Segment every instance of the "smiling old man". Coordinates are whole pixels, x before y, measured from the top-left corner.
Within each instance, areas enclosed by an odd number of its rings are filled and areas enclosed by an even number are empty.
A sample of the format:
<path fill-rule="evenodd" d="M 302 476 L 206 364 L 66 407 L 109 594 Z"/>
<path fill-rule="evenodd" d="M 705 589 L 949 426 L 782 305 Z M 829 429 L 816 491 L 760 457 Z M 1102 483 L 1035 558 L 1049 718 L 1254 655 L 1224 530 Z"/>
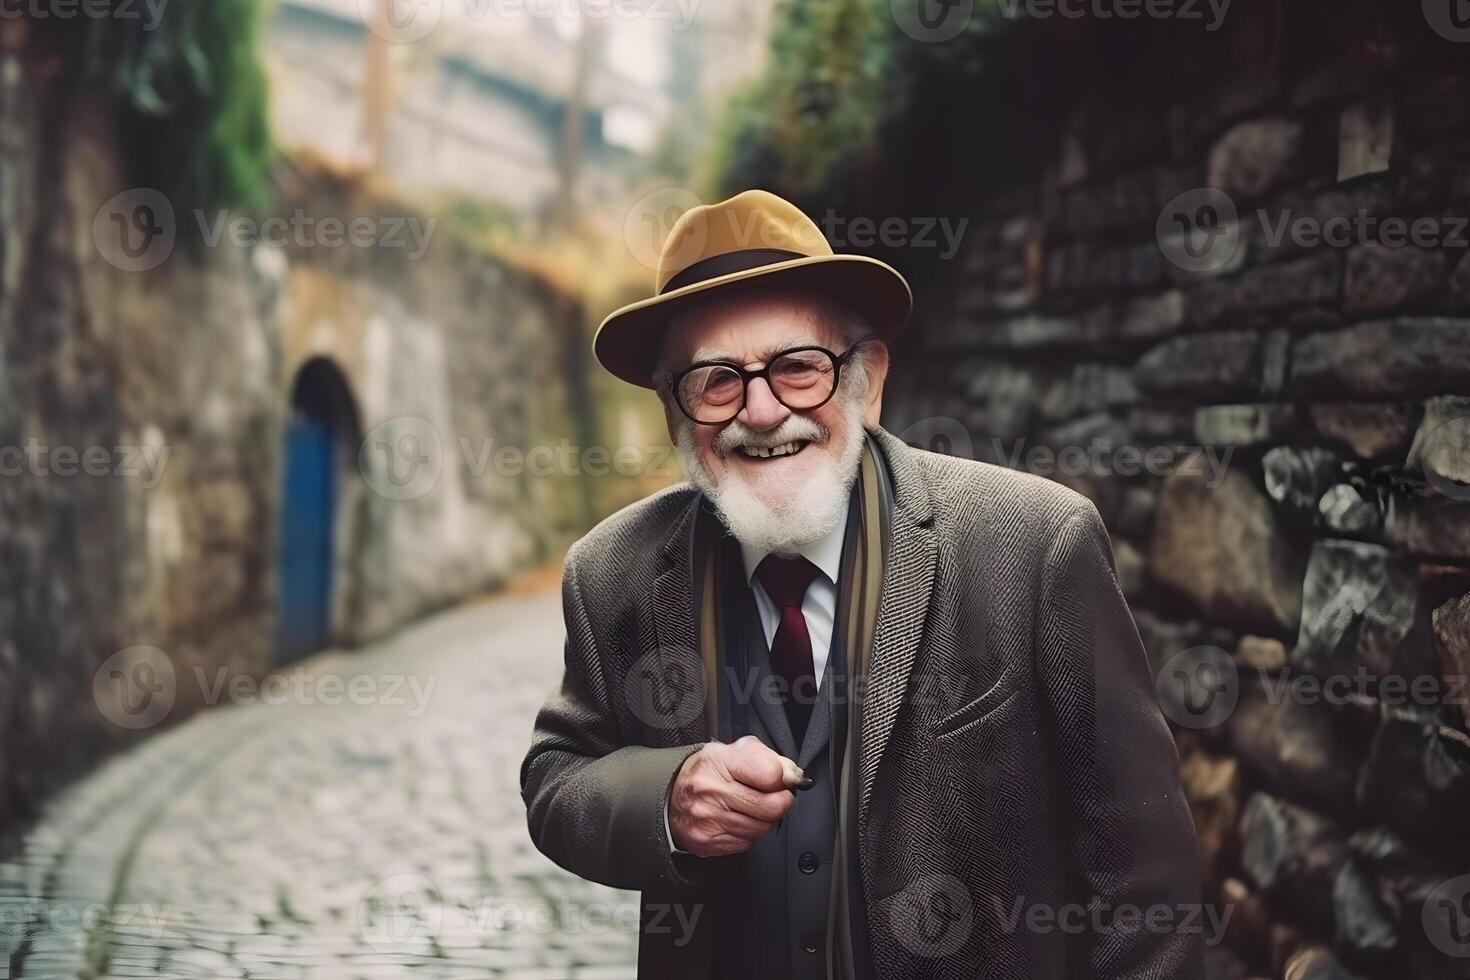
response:
<path fill-rule="evenodd" d="M 540 713 L 520 777 L 534 843 L 560 865 L 587 879 L 642 892 L 639 976 L 678 978 L 1166 978 L 1202 976 L 1197 843 L 1136 629 L 1116 583 L 1108 539 L 1093 504 L 1057 484 L 1002 468 L 914 450 L 879 427 L 889 342 L 909 317 L 909 286 L 889 265 L 856 255 L 835 255 L 813 222 L 778 196 L 755 190 L 681 216 L 663 247 L 654 297 L 613 313 L 597 331 L 595 354 L 613 375 L 656 391 L 690 480 L 615 513 L 570 549 L 564 569 L 565 674 Z"/>

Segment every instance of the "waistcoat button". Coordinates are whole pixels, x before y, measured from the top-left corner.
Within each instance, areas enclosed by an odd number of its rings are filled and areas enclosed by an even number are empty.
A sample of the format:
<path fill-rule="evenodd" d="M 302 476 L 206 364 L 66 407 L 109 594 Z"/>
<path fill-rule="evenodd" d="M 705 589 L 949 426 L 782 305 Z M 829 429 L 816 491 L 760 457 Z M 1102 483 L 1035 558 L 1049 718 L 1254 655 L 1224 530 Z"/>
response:
<path fill-rule="evenodd" d="M 820 863 L 817 855 L 813 852 L 808 851 L 802 853 L 798 860 L 797 866 L 800 871 L 805 874 L 813 874 L 818 868 Z"/>

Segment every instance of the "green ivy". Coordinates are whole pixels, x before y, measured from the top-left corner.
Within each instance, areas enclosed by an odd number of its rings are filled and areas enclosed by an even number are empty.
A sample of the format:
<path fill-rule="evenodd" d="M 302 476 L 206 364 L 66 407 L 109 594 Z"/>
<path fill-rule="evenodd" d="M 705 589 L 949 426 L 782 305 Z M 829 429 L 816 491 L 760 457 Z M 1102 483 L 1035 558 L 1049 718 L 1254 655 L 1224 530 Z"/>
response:
<path fill-rule="evenodd" d="M 886 36 L 886 0 L 787 0 L 777 10 L 767 72 L 733 98 L 716 141 L 714 156 L 715 183 L 723 193 L 754 185 L 780 189 L 797 198 L 850 179 L 859 162 L 853 152 L 869 146 L 887 110 L 890 96 L 885 87 L 891 54 Z"/>
<path fill-rule="evenodd" d="M 150 31 L 141 19 L 105 18 L 89 20 L 84 59 L 86 80 L 118 103 L 124 117 L 121 129 L 139 183 L 158 188 L 184 207 L 260 207 L 267 201 L 268 170 L 273 157 L 269 120 L 267 81 L 258 51 L 263 0 L 171 0 L 155 28 Z"/>

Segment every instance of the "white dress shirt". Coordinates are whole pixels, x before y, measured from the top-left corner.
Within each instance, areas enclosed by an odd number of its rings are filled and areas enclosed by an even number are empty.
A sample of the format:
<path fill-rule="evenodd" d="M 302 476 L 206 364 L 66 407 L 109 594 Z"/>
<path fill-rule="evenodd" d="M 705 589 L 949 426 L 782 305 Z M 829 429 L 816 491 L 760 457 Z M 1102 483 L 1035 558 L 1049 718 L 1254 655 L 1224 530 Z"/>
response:
<path fill-rule="evenodd" d="M 809 632 L 816 684 L 819 691 L 828 658 L 834 628 L 837 596 L 837 582 L 847 521 L 847 509 L 845 505 L 842 517 L 832 531 L 825 536 L 798 549 L 796 553 L 807 559 L 822 573 L 814 578 L 805 595 L 802 610 Z M 742 545 L 741 550 L 745 574 L 753 593 L 769 650 L 780 621 L 780 611 L 755 576 L 756 569 L 769 552 Z"/>
<path fill-rule="evenodd" d="M 810 637 L 814 671 L 818 691 L 822 682 L 829 654 L 834 628 L 837 597 L 837 585 L 849 505 L 844 506 L 842 517 L 827 535 L 798 549 L 796 553 L 810 561 L 821 573 L 814 578 L 806 593 L 802 606 Z M 772 642 L 780 621 L 780 611 L 755 576 L 756 569 L 769 552 L 742 545 L 741 550 L 744 570 L 755 600 L 768 648 Z M 681 853 L 672 840 L 666 807 L 664 817 L 666 834 L 671 852 Z"/>

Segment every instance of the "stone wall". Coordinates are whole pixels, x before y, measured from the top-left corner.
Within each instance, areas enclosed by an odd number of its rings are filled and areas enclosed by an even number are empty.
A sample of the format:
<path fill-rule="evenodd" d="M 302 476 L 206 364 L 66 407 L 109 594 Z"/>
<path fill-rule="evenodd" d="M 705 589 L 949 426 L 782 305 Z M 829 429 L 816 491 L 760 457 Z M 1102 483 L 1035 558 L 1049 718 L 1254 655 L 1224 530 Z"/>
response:
<path fill-rule="evenodd" d="M 177 720 L 209 700 L 194 668 L 259 678 L 276 666 L 277 576 L 285 430 L 298 371 L 307 363 L 329 364 L 343 382 L 347 436 L 340 448 L 330 644 L 349 645 L 384 634 L 429 610 L 490 588 L 555 550 L 548 482 L 498 464 L 494 451 L 528 448 L 564 426 L 561 336 L 581 322 L 577 304 L 536 277 L 434 231 L 423 248 L 329 246 L 320 237 L 275 244 L 206 242 L 195 214 L 172 214 L 177 243 L 159 264 L 114 251 L 112 215 L 130 219 L 127 141 L 106 106 L 70 81 L 63 62 L 0 44 L 0 454 L 0 834 L 13 827 L 65 778 L 148 729 Z M 343 177 L 285 165 L 277 179 L 277 198 L 263 215 L 229 211 L 226 220 L 293 216 L 429 221 Z M 416 437 L 414 459 L 401 458 L 405 435 Z M 418 463 L 407 483 L 388 468 Z M 136 685 L 164 683 L 155 697 Z"/>
<path fill-rule="evenodd" d="M 1205 853 L 1207 898 L 1232 909 L 1227 944 L 1211 951 L 1212 976 L 1437 978 L 1470 976 L 1470 690 L 1470 241 L 1470 46 L 1444 46 L 1405 4 L 1400 19 L 1360 16 L 1374 4 L 1348 3 L 1317 26 L 1369 25 L 1311 58 L 1288 44 L 1262 58 L 1256 45 L 1194 85 L 1159 86 L 1151 101 L 1079 97 L 1064 118 L 1038 120 L 1058 137 L 1014 179 L 955 191 L 979 200 L 961 254 L 922 287 L 922 312 L 898 358 L 889 425 L 911 441 L 1052 475 L 1095 500 L 1112 533 L 1117 569 L 1157 675 Z M 1280 223 L 1359 215 L 1404 220 L 1404 227 L 1329 227 L 1330 242 L 1291 230 L 1278 240 Z M 1245 37 L 1273 37 L 1282 4 L 1237 3 Z M 988 132 L 991 144 L 1004 147 L 1012 134 Z M 1153 55 L 1134 51 L 1136 71 Z"/>

